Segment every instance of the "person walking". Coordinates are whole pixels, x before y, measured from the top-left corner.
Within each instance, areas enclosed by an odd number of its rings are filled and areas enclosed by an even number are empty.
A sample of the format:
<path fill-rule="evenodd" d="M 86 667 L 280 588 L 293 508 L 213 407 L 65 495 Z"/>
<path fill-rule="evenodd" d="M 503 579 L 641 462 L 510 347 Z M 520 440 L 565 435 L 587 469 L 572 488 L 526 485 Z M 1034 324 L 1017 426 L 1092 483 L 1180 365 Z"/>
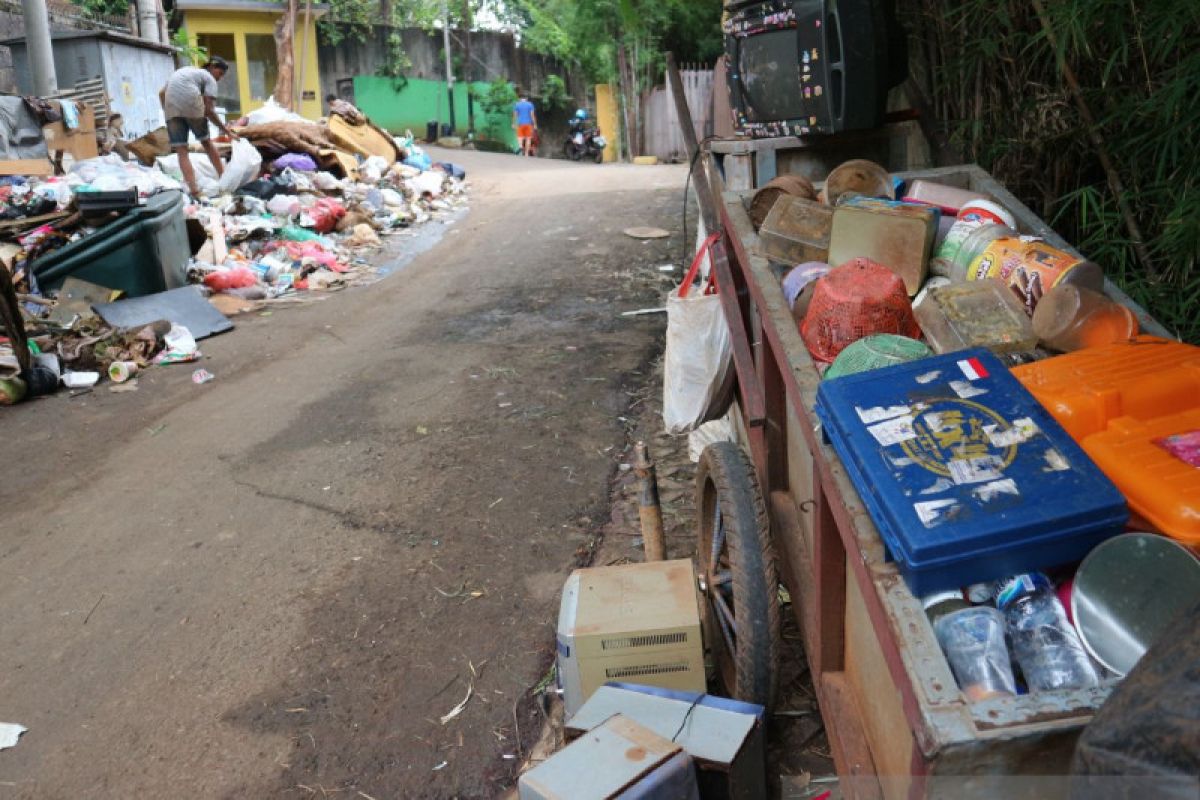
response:
<path fill-rule="evenodd" d="M 533 103 L 522 95 L 513 108 L 513 128 L 517 133 L 517 137 L 524 157 L 533 155 L 532 145 L 533 139 L 538 127 L 535 107 Z"/>
<path fill-rule="evenodd" d="M 189 132 L 200 142 L 219 177 L 224 173 L 224 164 L 209 134 L 209 121 L 216 125 L 222 133 L 232 138 L 237 137 L 218 117 L 215 110 L 215 101 L 218 91 L 217 82 L 228 72 L 228 62 L 214 55 L 202 68 L 190 66 L 175 70 L 159 94 L 165 114 L 169 143 L 177 155 L 185 183 L 193 196 L 199 194 L 195 173 L 188 151 Z"/>

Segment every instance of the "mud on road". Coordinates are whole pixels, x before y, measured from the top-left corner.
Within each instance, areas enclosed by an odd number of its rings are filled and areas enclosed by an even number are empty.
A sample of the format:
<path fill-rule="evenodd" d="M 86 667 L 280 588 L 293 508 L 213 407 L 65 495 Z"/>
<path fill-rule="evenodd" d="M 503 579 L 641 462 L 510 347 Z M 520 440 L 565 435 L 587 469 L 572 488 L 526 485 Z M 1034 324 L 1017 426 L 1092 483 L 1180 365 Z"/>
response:
<path fill-rule="evenodd" d="M 681 170 L 524 164 L 513 157 L 462 154 L 479 188 L 472 210 L 435 248 L 376 286 L 351 290 L 309 307 L 238 320 L 238 331 L 202 343 L 216 381 L 198 388 L 188 370 L 155 369 L 133 394 L 60 397 L 4 411 L 0 458 L 19 467 L 1 489 L 0 598 L 4 611 L 0 672 L 0 718 L 30 728 L 16 748 L 0 753 L 0 797 L 493 797 L 505 791 L 542 720 L 529 691 L 549 674 L 559 591 L 570 568 L 589 560 L 610 514 L 610 488 L 661 343 L 664 316 L 622 317 L 620 312 L 659 304 L 669 283 L 657 266 L 680 261 Z M 620 234 L 631 225 L 658 225 L 676 233 L 645 244 Z"/>

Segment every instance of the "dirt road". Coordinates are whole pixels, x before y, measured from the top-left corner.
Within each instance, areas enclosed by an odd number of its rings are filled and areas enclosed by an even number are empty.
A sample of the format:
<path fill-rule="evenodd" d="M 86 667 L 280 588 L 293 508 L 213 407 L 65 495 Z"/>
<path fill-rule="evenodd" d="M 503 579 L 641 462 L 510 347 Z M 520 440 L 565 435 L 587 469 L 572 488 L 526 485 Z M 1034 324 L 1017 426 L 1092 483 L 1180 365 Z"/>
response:
<path fill-rule="evenodd" d="M 308 307 L 237 319 L 237 331 L 201 342 L 213 383 L 193 386 L 188 366 L 151 369 L 135 393 L 55 397 L 0 412 L 0 718 L 30 728 L 15 748 L 0 752 L 0 797 L 76 798 L 139 797 L 490 797 L 504 791 L 538 722 L 528 692 L 548 673 L 559 590 L 569 569 L 588 556 L 609 510 L 609 488 L 626 438 L 623 419 L 660 347 L 662 316 L 622 317 L 619 312 L 657 304 L 665 282 L 655 266 L 680 260 L 680 236 L 643 244 L 620 234 L 630 224 L 679 229 L 684 167 L 601 167 L 462 152 L 475 186 L 471 213 L 448 229 L 442 243 L 376 285 L 349 290 Z M 441 721 L 469 695 L 461 714 Z"/>

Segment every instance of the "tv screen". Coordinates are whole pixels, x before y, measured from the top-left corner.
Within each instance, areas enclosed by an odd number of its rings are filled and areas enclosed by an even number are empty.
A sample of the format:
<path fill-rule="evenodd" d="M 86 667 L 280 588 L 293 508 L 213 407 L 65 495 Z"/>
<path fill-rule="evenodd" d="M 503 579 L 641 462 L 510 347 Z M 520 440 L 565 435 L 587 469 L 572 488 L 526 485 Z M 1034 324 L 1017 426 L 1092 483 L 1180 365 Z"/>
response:
<path fill-rule="evenodd" d="M 745 40 L 740 49 L 740 72 L 748 119 L 754 122 L 792 119 L 807 117 L 802 100 L 798 38 L 796 29 L 784 29 L 761 34 Z"/>
<path fill-rule="evenodd" d="M 729 8 L 723 21 L 730 98 L 739 132 L 756 137 L 804 136 L 875 127 L 883 122 L 888 89 L 904 80 L 908 68 L 903 29 L 895 22 L 894 0 L 752 0 Z"/>

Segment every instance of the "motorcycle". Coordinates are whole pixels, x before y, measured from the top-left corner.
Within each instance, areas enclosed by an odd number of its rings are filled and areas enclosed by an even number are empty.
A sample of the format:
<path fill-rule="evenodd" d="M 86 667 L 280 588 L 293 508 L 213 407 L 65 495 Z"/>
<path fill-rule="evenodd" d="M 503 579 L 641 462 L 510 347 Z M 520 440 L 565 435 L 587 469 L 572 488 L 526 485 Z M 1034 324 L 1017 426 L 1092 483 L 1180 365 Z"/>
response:
<path fill-rule="evenodd" d="M 602 163 L 604 150 L 607 144 L 606 140 L 601 134 L 598 128 L 572 124 L 564 146 L 565 155 L 573 161 L 579 161 L 586 156 L 594 159 L 595 163 Z"/>

